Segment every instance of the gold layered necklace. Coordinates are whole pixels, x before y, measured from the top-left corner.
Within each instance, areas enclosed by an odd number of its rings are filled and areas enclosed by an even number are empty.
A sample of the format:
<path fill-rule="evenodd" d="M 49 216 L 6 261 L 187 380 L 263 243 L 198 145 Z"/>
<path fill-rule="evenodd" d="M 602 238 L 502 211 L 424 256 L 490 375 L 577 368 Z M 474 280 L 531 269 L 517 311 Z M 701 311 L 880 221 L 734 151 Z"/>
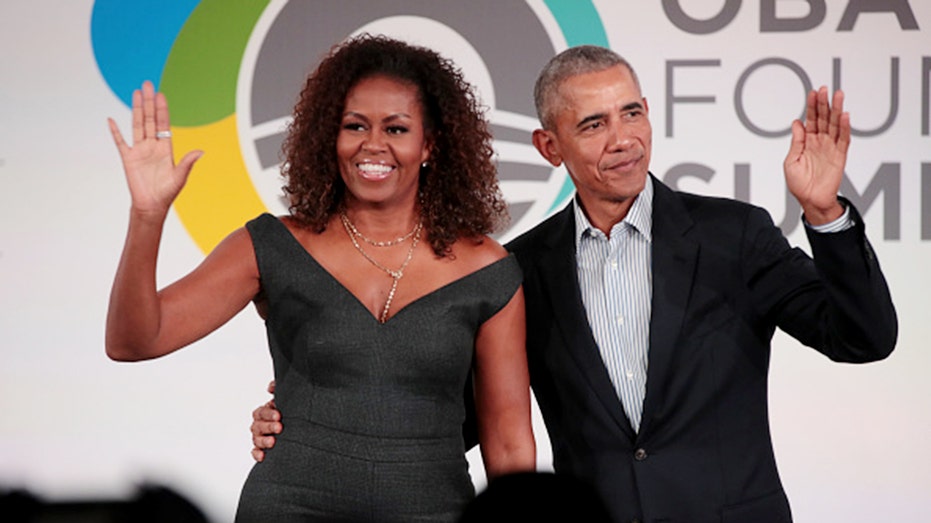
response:
<path fill-rule="evenodd" d="M 423 227 L 423 222 L 422 218 L 409 233 L 395 239 L 387 241 L 374 241 L 362 234 L 351 222 L 345 212 L 341 211 L 338 215 L 354 247 L 369 262 L 392 278 L 392 284 L 386 302 L 379 319 L 379 323 L 385 323 L 388 317 L 390 306 L 396 291 L 399 281 L 404 275 L 404 270 L 410 262 L 416 247 L 420 240 Z M 397 245 L 413 237 L 412 241 L 404 261 L 397 270 L 391 270 L 376 260 L 362 248 L 356 238 L 361 238 L 364 242 L 377 247 L 385 247 Z"/>
<path fill-rule="evenodd" d="M 414 227 L 411 231 L 404 235 L 392 240 L 384 241 L 376 241 L 369 238 L 360 232 L 348 218 L 348 217 L 344 212 L 340 212 L 340 216 L 344 226 L 348 228 L 347 232 L 351 231 L 349 235 L 360 239 L 369 244 L 376 247 L 388 247 L 400 244 L 413 236 L 418 230 L 419 225 Z"/>

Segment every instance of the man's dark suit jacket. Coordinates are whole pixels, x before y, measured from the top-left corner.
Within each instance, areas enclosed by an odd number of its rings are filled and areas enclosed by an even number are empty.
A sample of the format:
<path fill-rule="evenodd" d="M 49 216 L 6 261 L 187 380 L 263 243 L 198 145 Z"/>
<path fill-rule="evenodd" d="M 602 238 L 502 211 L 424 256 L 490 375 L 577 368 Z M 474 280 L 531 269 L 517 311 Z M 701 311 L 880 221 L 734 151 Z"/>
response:
<path fill-rule="evenodd" d="M 777 327 L 835 361 L 868 362 L 888 356 L 895 344 L 898 324 L 887 286 L 856 210 L 850 207 L 857 226 L 839 233 L 808 234 L 814 261 L 801 250 L 790 247 L 765 210 L 738 201 L 677 193 L 654 179 L 652 267 L 653 289 L 647 386 L 640 432 L 633 432 L 595 344 L 581 299 L 576 267 L 574 220 L 571 205 L 507 245 L 523 268 L 527 311 L 527 345 L 531 382 L 551 440 L 555 470 L 589 481 L 599 491 L 616 522 L 759 523 L 791 521 L 790 509 L 777 472 L 768 425 L 767 379 L 772 337 Z"/>

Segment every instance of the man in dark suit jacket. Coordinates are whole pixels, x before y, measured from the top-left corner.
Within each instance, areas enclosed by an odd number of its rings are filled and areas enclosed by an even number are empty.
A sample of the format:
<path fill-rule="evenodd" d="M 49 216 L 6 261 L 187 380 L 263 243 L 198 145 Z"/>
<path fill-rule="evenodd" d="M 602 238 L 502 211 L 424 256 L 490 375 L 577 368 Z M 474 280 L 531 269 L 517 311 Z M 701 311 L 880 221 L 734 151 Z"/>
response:
<path fill-rule="evenodd" d="M 565 165 L 578 191 L 573 204 L 509 244 L 524 272 L 531 382 L 551 439 L 555 469 L 587 480 L 599 490 L 617 522 L 791 522 L 790 509 L 776 470 L 767 417 L 767 378 L 771 339 L 777 327 L 836 361 L 863 362 L 884 358 L 894 347 L 898 325 L 888 290 L 855 208 L 837 198 L 849 142 L 849 116 L 842 111 L 842 93 L 836 93 L 830 108 L 826 88 L 809 94 L 806 122 L 794 122 L 792 143 L 784 166 L 789 189 L 801 204 L 814 259 L 790 246 L 764 210 L 736 201 L 674 192 L 649 174 L 651 135 L 647 104 L 631 66 L 607 49 L 586 46 L 563 51 L 543 69 L 534 94 L 543 129 L 534 132 L 534 145 L 553 166 Z M 627 265 L 627 281 L 612 276 Z M 612 303 L 630 298 L 634 304 L 625 308 Z"/>
<path fill-rule="evenodd" d="M 771 339 L 777 327 L 836 361 L 865 362 L 887 357 L 896 343 L 897 319 L 885 282 L 856 209 L 837 197 L 850 137 L 849 116 L 842 111 L 843 93 L 836 93 L 830 105 L 826 88 L 809 94 L 806 122 L 793 122 L 793 140 L 784 165 L 788 188 L 801 204 L 814 259 L 790 247 L 765 210 L 740 202 L 675 192 L 648 173 L 652 139 L 648 107 L 632 67 L 614 53 L 604 48 L 582 45 L 559 54 L 542 71 L 534 93 L 542 128 L 534 132 L 534 145 L 553 166 L 565 165 L 578 191 L 571 205 L 507 245 L 523 268 L 527 313 L 527 346 L 532 386 L 549 433 L 556 472 L 575 476 L 595 486 L 616 522 L 758 523 L 791 522 L 790 509 L 777 473 L 768 425 L 767 382 Z M 269 409 L 259 409 L 253 427 L 256 446 L 263 449 L 280 426 Z"/>

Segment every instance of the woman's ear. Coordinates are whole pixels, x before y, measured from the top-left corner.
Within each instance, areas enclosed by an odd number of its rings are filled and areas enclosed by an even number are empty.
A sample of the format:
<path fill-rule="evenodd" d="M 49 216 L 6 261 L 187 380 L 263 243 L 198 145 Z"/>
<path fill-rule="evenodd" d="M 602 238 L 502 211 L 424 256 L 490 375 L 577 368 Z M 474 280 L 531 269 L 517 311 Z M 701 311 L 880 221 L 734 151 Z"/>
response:
<path fill-rule="evenodd" d="M 430 163 L 431 157 L 431 153 L 435 144 L 432 134 L 425 135 L 422 151 L 421 160 L 421 167 L 423 168 L 427 167 Z"/>

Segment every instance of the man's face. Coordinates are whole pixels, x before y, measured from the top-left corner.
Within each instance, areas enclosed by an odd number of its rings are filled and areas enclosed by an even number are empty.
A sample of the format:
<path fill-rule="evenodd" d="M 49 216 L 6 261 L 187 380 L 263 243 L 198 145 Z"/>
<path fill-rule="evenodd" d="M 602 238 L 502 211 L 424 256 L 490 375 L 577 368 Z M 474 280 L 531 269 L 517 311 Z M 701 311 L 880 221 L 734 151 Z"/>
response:
<path fill-rule="evenodd" d="M 554 166 L 565 163 L 584 207 L 591 218 L 591 213 L 621 213 L 616 222 L 623 218 L 635 198 L 644 187 L 649 167 L 651 148 L 651 127 L 648 117 L 648 106 L 630 72 L 626 67 L 618 65 L 604 70 L 570 77 L 563 82 L 553 103 L 553 128 L 534 132 L 534 144 L 543 156 Z"/>

